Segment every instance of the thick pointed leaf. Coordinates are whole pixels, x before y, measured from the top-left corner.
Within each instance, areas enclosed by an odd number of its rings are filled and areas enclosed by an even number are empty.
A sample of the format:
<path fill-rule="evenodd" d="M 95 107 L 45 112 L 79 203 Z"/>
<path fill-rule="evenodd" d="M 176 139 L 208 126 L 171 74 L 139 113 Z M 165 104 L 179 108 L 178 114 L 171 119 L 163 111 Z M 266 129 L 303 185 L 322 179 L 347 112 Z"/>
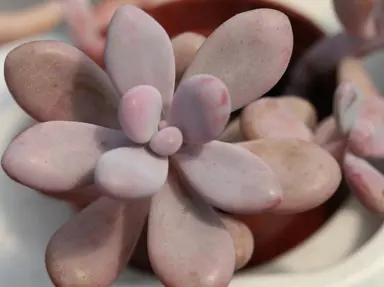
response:
<path fill-rule="evenodd" d="M 339 62 L 337 69 L 337 79 L 339 84 L 346 82 L 353 82 L 358 88 L 365 97 L 372 96 L 370 95 L 378 96 L 381 94 L 377 89 L 372 81 L 371 77 L 365 68 L 364 63 L 364 58 L 346 57 Z"/>
<path fill-rule="evenodd" d="M 229 119 L 231 108 L 230 97 L 227 88 L 224 83 L 217 78 L 209 75 L 196 75 L 182 82 L 179 86 L 175 94 L 173 102 L 170 111 L 168 120 L 169 124 L 178 127 L 182 133 L 184 142 L 192 144 L 202 144 L 216 139 L 224 129 Z"/>
<path fill-rule="evenodd" d="M 136 85 L 149 85 L 153 86 L 160 91 L 163 99 L 163 106 L 166 112 L 169 108 L 174 90 L 175 74 L 175 63 L 172 45 L 170 40 L 165 30 L 150 16 L 140 9 L 132 5 L 122 5 L 115 13 L 108 29 L 105 57 L 107 71 L 118 90 L 121 96 Z"/>
<path fill-rule="evenodd" d="M 117 108 L 117 93 L 107 75 L 98 65 L 77 49 L 62 42 L 45 40 L 47 41 L 35 41 L 24 44 L 11 51 L 6 57 L 4 71 L 6 82 L 11 93 L 16 101 L 30 116 L 39 121 L 63 120 L 85 122 L 113 128 L 118 127 Z"/>
<path fill-rule="evenodd" d="M 231 237 L 212 208 L 199 198 L 191 198 L 186 195 L 175 175 L 171 173 L 167 183 L 160 192 L 156 194 L 152 201 L 149 216 L 148 243 L 148 252 L 153 269 L 163 284 L 169 287 L 192 287 L 196 286 L 203 287 L 218 287 L 227 286 L 232 277 L 235 265 L 235 256 L 234 247 Z"/>
<path fill-rule="evenodd" d="M 357 87 L 351 82 L 346 82 L 341 84 L 340 84 L 336 90 L 334 97 L 333 111 L 336 121 L 338 128 L 339 133 L 342 135 L 348 134 L 355 124 L 359 115 L 361 106 L 363 101 L 363 97 Z"/>
<path fill-rule="evenodd" d="M 375 6 L 374 2 L 380 2 L 373 0 L 333 0 L 333 5 L 336 13 L 339 19 L 343 25 L 347 32 L 354 36 L 361 37 L 361 38 L 370 39 L 377 36 L 377 33 L 375 25 L 375 15 L 373 11 Z"/>
<path fill-rule="evenodd" d="M 292 28 L 288 19 L 283 13 L 270 9 L 258 9 L 238 14 L 223 24 L 207 38 L 199 50 L 195 59 L 185 73 L 182 81 L 195 74 L 210 74 L 222 80 L 227 86 L 231 96 L 232 110 L 236 110 L 264 95 L 279 81 L 286 69 L 291 57 L 293 42 Z"/>
<path fill-rule="evenodd" d="M 181 132 L 178 128 L 174 127 L 165 127 L 155 134 L 151 140 L 149 144 L 150 147 L 153 152 L 160 156 L 168 156 L 172 155 L 178 151 L 182 145 L 183 139 Z"/>
<path fill-rule="evenodd" d="M 316 144 L 294 139 L 261 139 L 263 140 L 251 141 L 239 144 L 262 159 L 272 170 L 277 177 L 283 191 L 283 201 L 273 209 L 273 212 L 292 213 L 297 213 L 313 209 L 328 200 L 336 191 L 339 186 L 341 179 L 341 173 L 339 165 L 333 157 L 327 152 Z"/>
<path fill-rule="evenodd" d="M 226 142 L 230 143 L 244 141 L 245 139 L 243 132 L 241 131 L 240 124 L 240 117 L 237 117 L 228 124 L 224 130 L 217 139 L 220 141 Z"/>
<path fill-rule="evenodd" d="M 284 95 L 280 97 L 278 97 L 278 100 L 282 102 L 283 104 L 291 109 L 294 114 L 312 130 L 317 126 L 317 113 L 316 109 L 310 101 L 300 97 L 292 95 Z"/>
<path fill-rule="evenodd" d="M 38 124 L 30 128 L 17 137 L 10 145 L 5 152 L 2 159 L 2 166 L 9 176 L 19 182 L 32 188 L 43 191 L 56 192 L 68 191 L 75 188 L 91 184 L 93 181 L 93 170 L 100 155 L 106 151 L 121 146 L 130 144 L 122 132 L 115 130 L 84 123 L 53 121 Z"/>
<path fill-rule="evenodd" d="M 98 64 L 103 67 L 104 65 L 104 60 L 105 40 L 102 36 L 100 24 L 93 10 L 93 6 L 90 0 L 59 0 L 64 12 L 64 19 L 67 25 L 72 42 Z"/>
<path fill-rule="evenodd" d="M 313 135 L 311 131 L 300 118 L 296 115 L 294 113 L 287 104 L 280 100 L 273 98 L 267 98 L 267 97 L 258 100 L 250 104 L 245 108 L 243 110 L 241 116 L 241 129 L 244 135 L 247 140 L 254 140 L 264 138 L 290 138 L 299 139 L 307 141 L 312 141 Z"/>
<path fill-rule="evenodd" d="M 106 287 L 112 284 L 128 261 L 136 245 L 147 217 L 150 203 L 149 199 L 133 200 L 128 202 L 116 201 L 103 196 L 67 222 L 54 234 L 49 243 L 46 252 L 46 266 L 51 279 L 56 286 L 101 286 Z"/>
<path fill-rule="evenodd" d="M 351 189 L 364 205 L 369 209 L 375 212 L 384 213 L 384 199 L 383 194 L 384 178 L 383 174 L 376 169 L 366 161 L 351 154 L 347 154 L 344 159 L 343 167 L 346 180 Z"/>
<path fill-rule="evenodd" d="M 162 106 L 162 101 L 160 93 L 152 86 L 136 86 L 127 92 L 123 97 L 120 103 L 119 113 L 120 123 L 125 134 L 133 141 L 137 143 L 147 143 L 152 137 L 158 129 L 161 116 Z"/>
<path fill-rule="evenodd" d="M 337 140 L 341 138 L 341 136 L 338 131 L 335 117 L 331 115 L 325 118 L 320 122 L 315 131 L 314 138 L 314 142 L 322 146 L 323 145 L 332 141 Z"/>
<path fill-rule="evenodd" d="M 359 156 L 369 156 L 371 157 L 380 156 L 384 154 L 384 101 L 382 97 L 374 96 L 364 98 L 360 109 L 359 116 L 355 124 L 349 134 L 349 146 L 353 152 L 355 154 Z"/>
<path fill-rule="evenodd" d="M 187 147 L 177 153 L 172 157 L 180 172 L 188 183 L 211 204 L 223 210 L 233 213 L 254 213 L 270 209 L 280 203 L 282 199 L 282 191 L 276 176 L 270 168 L 260 158 L 249 151 L 239 146 L 217 141 L 213 141 L 200 147 Z"/>
<path fill-rule="evenodd" d="M 236 259 L 235 270 L 238 270 L 246 266 L 252 256 L 254 249 L 254 240 L 253 235 L 250 229 L 244 223 L 229 216 L 221 215 L 220 218 L 223 223 L 230 234 L 232 238 L 235 250 Z"/>
<path fill-rule="evenodd" d="M 186 32 L 177 36 L 172 39 L 172 44 L 174 52 L 176 65 L 176 81 L 179 82 L 183 75 L 185 71 L 193 61 L 198 50 L 206 39 L 204 36 L 191 32 Z"/>
<path fill-rule="evenodd" d="M 165 182 L 168 174 L 168 158 L 164 158 L 158 157 L 143 147 L 140 146 L 136 147 L 123 147 L 109 151 L 102 155 L 98 161 L 95 170 L 95 184 L 99 187 L 100 191 L 109 196 L 117 198 L 129 199 L 134 198 L 139 198 L 151 196 L 159 190 Z"/>

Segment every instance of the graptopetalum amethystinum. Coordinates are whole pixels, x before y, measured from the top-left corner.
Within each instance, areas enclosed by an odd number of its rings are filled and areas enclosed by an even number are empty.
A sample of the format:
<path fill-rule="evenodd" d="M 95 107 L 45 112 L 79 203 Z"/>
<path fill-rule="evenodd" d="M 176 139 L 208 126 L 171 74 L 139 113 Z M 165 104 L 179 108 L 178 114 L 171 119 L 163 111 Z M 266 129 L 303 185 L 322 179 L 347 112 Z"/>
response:
<path fill-rule="evenodd" d="M 239 264 L 236 240 L 246 233 L 233 232 L 227 221 L 231 214 L 250 214 L 264 212 L 283 214 L 303 212 L 324 203 L 338 188 L 341 178 L 339 160 L 350 184 L 358 189 L 367 187 L 350 174 L 358 168 L 372 168 L 367 164 L 355 164 L 369 155 L 360 140 L 365 139 L 370 145 L 369 152 L 380 151 L 381 132 L 364 135 L 367 131 L 366 116 L 380 118 L 379 113 L 372 113 L 370 109 L 379 108 L 380 97 L 367 100 L 353 81 L 341 81 L 336 92 L 332 136 L 327 132 L 320 143 L 320 133 L 312 131 L 316 121 L 313 107 L 302 99 L 292 96 L 259 99 L 277 83 L 285 71 L 290 60 L 293 44 L 292 30 L 288 19 L 283 13 L 269 9 L 259 9 L 238 14 L 221 25 L 206 40 L 190 33 L 182 36 L 194 46 L 188 53 L 178 50 L 180 39 L 171 41 L 162 27 L 151 17 L 135 6 L 122 5 L 115 13 L 109 25 L 105 47 L 105 70 L 75 47 L 57 41 L 36 41 L 23 44 L 9 53 L 5 63 L 6 82 L 16 102 L 38 122 L 15 138 L 3 155 L 2 166 L 9 176 L 20 183 L 49 195 L 62 198 L 85 194 L 94 200 L 65 224 L 53 235 L 46 252 L 47 271 L 56 286 L 110 286 L 131 257 L 144 226 L 148 223 L 148 256 L 155 274 L 167 286 L 227 286 Z M 241 134 L 242 143 L 227 143 L 228 128 Z M 233 126 L 226 127 L 230 113 L 245 107 Z M 175 54 L 185 61 L 176 78 Z M 367 203 L 375 195 L 358 191 Z M 368 171 L 362 179 L 382 175 Z M 84 34 L 84 40 L 92 39 L 92 35 Z M 241 226 L 241 222 L 233 220 L 232 224 Z M 87 31 L 92 34 L 94 30 L 91 26 Z"/>

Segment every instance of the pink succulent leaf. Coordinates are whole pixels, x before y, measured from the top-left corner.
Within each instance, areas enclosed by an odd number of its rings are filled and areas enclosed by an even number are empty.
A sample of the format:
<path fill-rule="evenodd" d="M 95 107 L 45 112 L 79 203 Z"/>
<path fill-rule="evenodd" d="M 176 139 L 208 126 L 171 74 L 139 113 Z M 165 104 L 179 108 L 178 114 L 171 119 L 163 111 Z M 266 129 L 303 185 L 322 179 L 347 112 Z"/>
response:
<path fill-rule="evenodd" d="M 96 63 L 101 64 L 103 59 L 105 46 L 105 41 L 102 37 L 100 27 L 98 24 L 98 20 L 94 14 L 93 7 L 90 0 L 50 0 L 59 2 L 63 8 L 65 21 L 68 27 L 69 34 L 75 45 L 93 59 Z"/>
<path fill-rule="evenodd" d="M 231 98 L 232 111 L 237 110 L 247 104 L 259 98 L 267 92 L 280 80 L 286 69 L 291 57 L 293 45 L 293 37 L 291 25 L 287 16 L 277 10 L 269 9 L 257 9 L 238 14 L 224 23 L 205 40 L 192 63 L 184 74 L 182 81 L 196 74 L 210 74 L 220 79 L 227 85 Z"/>
<path fill-rule="evenodd" d="M 16 102 L 32 117 L 38 121 L 52 121 L 56 120 L 84 122 L 114 128 L 118 127 L 117 108 L 119 96 L 106 73 L 94 62 L 83 53 L 74 47 L 58 41 L 42 40 L 44 41 L 34 41 L 20 45 L 9 53 L 5 59 L 4 74 L 7 85 Z"/>
<path fill-rule="evenodd" d="M 163 27 L 150 16 L 140 9 L 132 5 L 122 5 L 115 13 L 110 24 L 107 34 L 107 41 L 105 55 L 106 69 L 121 96 L 122 96 L 132 88 L 139 85 L 150 85 L 156 88 L 160 92 L 163 102 L 163 108 L 166 113 L 171 103 L 174 90 L 175 80 L 175 61 L 171 41 Z"/>
<path fill-rule="evenodd" d="M 108 151 L 101 156 L 98 160 L 95 168 L 94 177 L 95 184 L 100 190 L 104 194 L 114 198 L 127 199 L 149 197 L 156 193 L 162 186 L 165 182 L 168 174 L 168 157 L 158 157 L 143 147 L 138 146 L 136 147 L 123 147 Z"/>
<path fill-rule="evenodd" d="M 333 0 L 333 6 L 338 17 L 342 24 L 349 34 L 366 39 L 371 39 L 377 36 L 377 32 L 375 24 L 375 10 L 380 7 L 376 7 L 379 1 L 375 0 Z"/>
<path fill-rule="evenodd" d="M 228 212 L 235 213 L 254 213 L 267 210 L 273 208 L 281 202 L 283 194 L 277 177 L 268 165 L 257 156 L 249 151 L 239 146 L 217 141 L 213 141 L 202 146 L 187 146 L 171 157 L 182 176 L 190 186 L 212 205 Z"/>
<path fill-rule="evenodd" d="M 90 124 L 74 122 L 54 121 L 36 124 L 19 135 L 8 147 L 5 151 L 2 158 L 2 166 L 6 173 L 14 180 L 34 189 L 43 191 L 60 193 L 69 191 L 79 187 L 86 186 L 93 183 L 93 171 L 100 155 L 107 151 L 121 146 L 132 145 L 122 132 Z"/>
<path fill-rule="evenodd" d="M 349 82 L 341 83 L 336 90 L 334 97 L 333 112 L 337 123 L 338 131 L 341 135 L 347 135 L 354 126 L 357 120 L 363 100 L 363 97 L 358 89 L 353 83 Z"/>
<path fill-rule="evenodd" d="M 384 167 L 382 159 L 381 161 L 381 172 L 378 170 L 365 160 L 354 155 L 350 153 L 347 153 L 344 159 L 343 168 L 345 177 L 347 182 L 351 189 L 364 205 L 368 207 L 371 210 L 376 212 L 383 213 L 384 211 L 384 193 L 383 195 L 384 177 L 382 172 Z"/>
<path fill-rule="evenodd" d="M 48 272 L 55 286 L 111 286 L 127 263 L 134 250 L 146 220 L 150 204 L 150 199 L 144 199 L 125 201 L 118 201 L 105 197 L 101 197 L 68 221 L 54 234 L 49 243 L 46 252 L 45 260 Z"/>
<path fill-rule="evenodd" d="M 170 156 L 174 154 L 179 150 L 182 145 L 183 141 L 183 137 L 181 132 L 178 128 L 174 127 L 165 127 L 155 134 L 151 140 L 149 144 L 150 149 L 156 154 L 160 156 Z"/>
<path fill-rule="evenodd" d="M 211 141 L 217 138 L 224 129 L 229 119 L 231 108 L 230 97 L 227 88 L 223 82 L 214 76 L 206 75 L 195 75 L 181 83 L 176 92 L 172 104 L 168 118 L 169 125 L 176 126 L 182 133 L 184 142 L 190 144 L 203 144 Z"/>
<path fill-rule="evenodd" d="M 165 286 L 180 286 L 180 282 L 189 282 L 186 286 L 193 286 L 194 282 L 200 286 L 210 286 L 215 287 L 228 286 L 233 274 L 235 266 L 235 251 L 231 236 L 212 207 L 196 196 L 192 197 L 179 182 L 178 176 L 171 172 L 165 185 L 152 199 L 149 216 L 148 235 L 148 253 L 154 271 Z"/>
<path fill-rule="evenodd" d="M 158 90 L 151 86 L 136 86 L 128 91 L 122 98 L 120 103 L 119 114 L 120 124 L 125 135 L 134 142 L 142 144 L 149 142 L 150 140 L 158 130 L 159 123 L 160 123 L 162 107 L 162 99 Z"/>
<path fill-rule="evenodd" d="M 348 146 L 352 150 L 355 155 L 362 157 L 381 157 L 384 153 L 384 124 L 378 125 L 371 122 L 367 120 L 360 120 L 356 126 L 351 130 L 348 140 L 349 142 Z"/>

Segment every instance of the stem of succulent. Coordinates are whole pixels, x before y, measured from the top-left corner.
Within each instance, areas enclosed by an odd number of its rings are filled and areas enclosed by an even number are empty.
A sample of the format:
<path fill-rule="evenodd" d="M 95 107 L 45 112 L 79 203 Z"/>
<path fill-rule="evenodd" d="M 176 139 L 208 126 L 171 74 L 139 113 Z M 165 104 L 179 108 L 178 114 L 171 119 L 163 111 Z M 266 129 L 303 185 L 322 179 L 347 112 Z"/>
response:
<path fill-rule="evenodd" d="M 63 12 L 60 5 L 55 2 L 49 2 L 45 3 L 39 4 L 31 8 L 28 8 L 18 12 L 4 12 L 0 13 L 0 44 L 1 44 L 17 40 L 22 38 L 49 31 L 58 25 L 61 21 L 63 17 Z"/>

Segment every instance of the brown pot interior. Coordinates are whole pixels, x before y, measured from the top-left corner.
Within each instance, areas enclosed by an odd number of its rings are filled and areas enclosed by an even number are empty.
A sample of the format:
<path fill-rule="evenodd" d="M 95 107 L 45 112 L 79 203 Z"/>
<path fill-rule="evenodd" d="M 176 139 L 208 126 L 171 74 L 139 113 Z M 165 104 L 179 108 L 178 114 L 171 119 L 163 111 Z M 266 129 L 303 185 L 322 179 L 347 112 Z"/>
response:
<path fill-rule="evenodd" d="M 309 20 L 295 12 L 281 5 L 261 0 L 182 0 L 161 5 L 147 10 L 166 30 L 171 38 L 183 32 L 195 32 L 207 36 L 211 33 L 221 24 L 238 13 L 259 8 L 271 8 L 284 12 L 290 19 L 293 28 L 294 40 L 294 49 L 291 62 L 285 74 L 276 86 L 268 92 L 267 96 L 277 96 L 281 94 L 287 80 L 286 76 L 298 58 L 316 41 L 324 37 L 324 32 Z M 234 216 L 247 224 L 254 234 L 255 242 L 255 251 L 248 267 L 252 267 L 270 260 L 303 242 L 323 225 L 340 203 L 343 196 L 337 195 L 325 204 L 308 212 L 292 215 L 284 215 L 262 214 L 246 216 Z M 146 270 L 150 270 L 148 256 L 146 250 L 146 235 L 143 234 L 131 262 L 133 266 Z M 316 100 L 310 99 L 318 108 L 321 118 L 331 112 L 329 104 L 317 104 Z"/>

